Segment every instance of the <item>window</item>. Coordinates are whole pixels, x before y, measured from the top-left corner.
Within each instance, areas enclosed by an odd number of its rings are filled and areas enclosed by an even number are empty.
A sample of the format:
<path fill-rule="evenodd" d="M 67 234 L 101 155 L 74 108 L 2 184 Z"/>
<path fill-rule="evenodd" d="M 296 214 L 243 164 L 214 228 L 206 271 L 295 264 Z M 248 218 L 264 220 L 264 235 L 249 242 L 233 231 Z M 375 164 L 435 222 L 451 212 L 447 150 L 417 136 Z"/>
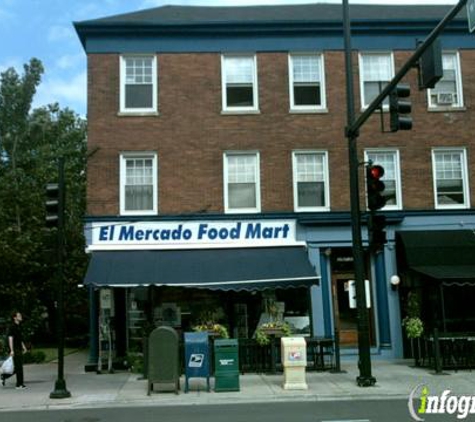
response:
<path fill-rule="evenodd" d="M 293 167 L 294 209 L 297 211 L 322 211 L 329 210 L 328 160 L 326 152 L 306 151 L 293 153 Z"/>
<path fill-rule="evenodd" d="M 438 108 L 463 107 L 462 85 L 460 67 L 459 57 L 458 53 L 443 53 L 442 57 L 443 69 L 443 76 L 435 86 L 434 89 L 428 90 L 429 102 L 429 108 Z"/>
<path fill-rule="evenodd" d="M 138 113 L 157 112 L 157 70 L 156 57 L 148 56 L 121 56 L 121 71 L 120 108 L 120 112 L 134 112 Z"/>
<path fill-rule="evenodd" d="M 359 57 L 360 79 L 360 87 L 362 108 L 367 107 L 377 96 L 380 92 L 388 83 L 392 78 L 394 74 L 394 67 L 392 53 L 362 53 Z M 388 105 L 388 99 L 386 98 L 383 103 L 383 107 Z"/>
<path fill-rule="evenodd" d="M 290 106 L 291 110 L 305 110 L 309 111 L 325 109 L 326 107 L 324 76 L 323 55 L 319 54 L 300 54 L 289 55 L 289 71 L 290 93 Z"/>
<path fill-rule="evenodd" d="M 386 204 L 384 209 L 402 209 L 402 200 L 400 176 L 399 157 L 399 152 L 396 150 L 378 150 L 369 150 L 365 151 L 367 161 L 371 160 L 373 164 L 382 166 L 384 169 L 384 175 L 382 179 L 385 185 L 383 195 L 386 199 Z"/>
<path fill-rule="evenodd" d="M 222 84 L 223 106 L 223 111 L 258 111 L 257 81 L 257 75 L 256 60 L 255 56 L 222 56 Z"/>
<path fill-rule="evenodd" d="M 435 202 L 436 208 L 469 208 L 469 195 L 467 175 L 466 152 L 464 149 L 436 149 L 432 151 Z"/>
<path fill-rule="evenodd" d="M 157 158 L 155 153 L 130 153 L 121 155 L 120 166 L 120 210 L 122 215 L 132 215 L 157 214 Z"/>
<path fill-rule="evenodd" d="M 260 212 L 259 153 L 225 153 L 224 158 L 225 212 L 240 212 L 245 213 Z"/>

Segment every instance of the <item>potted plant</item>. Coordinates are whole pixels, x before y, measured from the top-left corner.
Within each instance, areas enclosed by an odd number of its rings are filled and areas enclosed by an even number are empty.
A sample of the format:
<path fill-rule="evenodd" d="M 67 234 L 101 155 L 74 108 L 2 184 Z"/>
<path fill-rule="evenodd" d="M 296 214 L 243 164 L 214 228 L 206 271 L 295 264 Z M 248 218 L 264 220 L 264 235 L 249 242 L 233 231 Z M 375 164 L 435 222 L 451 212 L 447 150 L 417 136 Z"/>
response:
<path fill-rule="evenodd" d="M 201 332 L 206 331 L 212 336 L 215 337 L 227 339 L 229 338 L 229 334 L 227 329 L 224 325 L 217 323 L 209 322 L 207 323 L 199 324 L 193 327 L 193 331 Z"/>
<path fill-rule="evenodd" d="M 275 321 L 262 324 L 256 329 L 255 336 L 257 343 L 262 346 L 270 344 L 270 337 L 274 335 L 278 337 L 291 336 L 291 331 L 290 326 L 285 322 L 279 321 Z"/>
<path fill-rule="evenodd" d="M 418 296 L 415 292 L 410 292 L 408 296 L 407 309 L 407 316 L 403 319 L 402 324 L 405 329 L 406 337 L 410 340 L 411 348 L 411 353 L 415 360 L 415 366 L 419 366 L 420 352 L 420 339 L 424 331 L 424 325 L 420 317 L 420 304 Z M 417 345 L 417 352 L 415 346 L 415 342 Z"/>

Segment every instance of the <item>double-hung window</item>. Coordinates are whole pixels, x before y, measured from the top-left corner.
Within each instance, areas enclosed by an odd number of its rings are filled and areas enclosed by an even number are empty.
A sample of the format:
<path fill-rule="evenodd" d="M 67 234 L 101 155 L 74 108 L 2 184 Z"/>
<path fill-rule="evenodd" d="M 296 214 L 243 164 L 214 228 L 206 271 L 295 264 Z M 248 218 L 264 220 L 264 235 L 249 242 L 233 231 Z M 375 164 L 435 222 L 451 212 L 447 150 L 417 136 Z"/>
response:
<path fill-rule="evenodd" d="M 451 53 L 444 52 L 442 56 L 443 72 L 443 77 L 438 82 L 433 89 L 428 90 L 429 104 L 429 108 L 433 109 L 442 108 L 444 109 L 458 107 L 463 107 L 462 83 L 459 56 L 457 52 Z"/>
<path fill-rule="evenodd" d="M 433 174 L 434 186 L 435 204 L 436 208 L 470 208 L 467 168 L 466 153 L 465 149 L 448 149 L 439 148 L 432 151 Z"/>
<path fill-rule="evenodd" d="M 397 150 L 375 149 L 365 151 L 366 161 L 371 161 L 373 165 L 379 165 L 383 167 L 384 171 L 384 175 L 381 179 L 385 186 L 385 188 L 382 194 L 386 200 L 386 204 L 384 209 L 388 210 L 395 209 L 402 209 L 402 199 L 400 173 L 399 158 L 399 153 Z"/>
<path fill-rule="evenodd" d="M 294 207 L 295 211 L 326 211 L 330 209 L 329 204 L 329 188 L 328 165 L 328 156 L 326 151 L 295 151 L 293 154 L 293 177 Z"/>
<path fill-rule="evenodd" d="M 120 111 L 124 113 L 152 113 L 157 111 L 157 61 L 155 56 L 138 56 L 133 55 L 129 56 L 120 56 Z"/>
<path fill-rule="evenodd" d="M 259 153 L 233 153 L 224 153 L 224 189 L 225 211 L 229 213 L 247 213 L 260 212 L 260 188 Z"/>
<path fill-rule="evenodd" d="M 361 53 L 359 57 L 360 79 L 360 87 L 362 108 L 366 108 L 377 96 L 382 91 L 392 78 L 394 74 L 394 68 L 393 57 L 391 53 Z M 383 107 L 388 105 L 388 99 L 386 98 L 383 103 Z"/>
<path fill-rule="evenodd" d="M 290 109 L 297 111 L 314 111 L 326 109 L 323 54 L 291 54 L 289 57 L 289 73 L 290 95 Z"/>
<path fill-rule="evenodd" d="M 157 197 L 158 193 L 157 186 L 157 157 L 155 153 L 127 153 L 120 156 L 120 210 L 122 215 L 137 215 L 156 214 L 158 210 L 157 205 L 158 201 Z"/>
<path fill-rule="evenodd" d="M 223 111 L 240 112 L 247 112 L 258 111 L 258 101 L 257 72 L 256 59 L 255 55 L 224 55 L 222 58 L 222 93 Z"/>

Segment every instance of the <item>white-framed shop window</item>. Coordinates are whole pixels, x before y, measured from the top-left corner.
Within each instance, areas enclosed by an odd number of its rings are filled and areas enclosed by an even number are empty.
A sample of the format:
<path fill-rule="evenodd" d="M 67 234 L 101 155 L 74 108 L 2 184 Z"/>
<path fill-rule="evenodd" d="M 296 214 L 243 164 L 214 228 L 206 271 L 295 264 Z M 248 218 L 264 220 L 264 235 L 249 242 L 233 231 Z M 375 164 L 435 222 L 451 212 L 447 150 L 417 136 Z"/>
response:
<path fill-rule="evenodd" d="M 157 93 L 158 89 L 157 74 L 157 60 L 156 56 L 140 55 L 122 55 L 120 58 L 120 113 L 157 113 Z"/>
<path fill-rule="evenodd" d="M 120 154 L 120 209 L 121 215 L 152 215 L 157 214 L 158 210 L 157 163 L 157 157 L 156 153 L 148 152 L 133 152 Z"/>
<path fill-rule="evenodd" d="M 289 85 L 290 111 L 326 111 L 326 105 L 325 82 L 324 67 L 324 59 L 323 54 L 317 53 L 309 53 L 301 54 L 293 53 L 289 55 Z"/>
<path fill-rule="evenodd" d="M 221 55 L 222 81 L 222 108 L 224 112 L 257 112 L 259 108 L 258 103 L 257 66 L 256 55 Z"/>
<path fill-rule="evenodd" d="M 295 151 L 292 153 L 293 169 L 293 184 L 294 210 L 298 212 L 307 211 L 330 211 L 329 196 L 328 152 L 324 151 Z"/>
<path fill-rule="evenodd" d="M 369 149 L 365 151 L 365 161 L 368 162 L 371 160 L 372 164 L 382 166 L 384 170 L 384 175 L 381 179 L 385 185 L 385 188 L 383 194 L 386 200 L 386 204 L 383 209 L 386 210 L 397 210 L 402 209 L 402 196 L 399 151 L 391 149 Z"/>
<path fill-rule="evenodd" d="M 362 108 L 365 108 L 374 100 L 390 81 L 394 75 L 394 63 L 393 54 L 390 52 L 365 52 L 359 54 L 360 86 L 361 102 Z M 388 99 L 386 98 L 383 102 L 383 107 L 388 108 Z"/>
<path fill-rule="evenodd" d="M 260 177 L 259 152 L 226 152 L 224 155 L 224 161 L 223 165 L 224 171 L 224 191 L 225 213 L 255 213 L 260 212 L 261 207 L 260 188 Z"/>
<path fill-rule="evenodd" d="M 466 150 L 463 148 L 436 148 L 432 150 L 433 178 L 434 188 L 435 208 L 440 209 L 470 208 L 469 189 Z"/>
<path fill-rule="evenodd" d="M 443 70 L 443 76 L 437 83 L 433 89 L 427 89 L 429 109 L 438 109 L 463 108 L 463 94 L 459 52 L 443 52 L 442 56 Z"/>

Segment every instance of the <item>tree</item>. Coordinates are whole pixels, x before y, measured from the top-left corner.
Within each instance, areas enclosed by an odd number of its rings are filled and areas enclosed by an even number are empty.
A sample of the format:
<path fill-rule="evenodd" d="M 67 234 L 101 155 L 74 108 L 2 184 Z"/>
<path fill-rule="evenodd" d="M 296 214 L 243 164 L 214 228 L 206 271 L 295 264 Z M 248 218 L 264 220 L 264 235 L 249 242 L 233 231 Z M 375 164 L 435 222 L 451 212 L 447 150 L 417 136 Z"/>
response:
<path fill-rule="evenodd" d="M 13 67 L 0 74 L 0 289 L 0 313 L 6 313 L 17 308 L 27 315 L 26 326 L 33 332 L 47 321 L 44 316 L 52 311 L 55 290 L 53 249 L 54 237 L 44 229 L 44 187 L 46 183 L 57 181 L 57 158 L 64 155 L 67 191 L 66 206 L 66 251 L 65 282 L 66 296 L 73 306 L 84 303 L 76 286 L 81 281 L 86 263 L 82 220 L 85 210 L 86 122 L 69 109 L 61 109 L 57 103 L 32 110 L 31 105 L 44 70 L 40 60 L 32 59 L 24 67 L 24 73 L 20 76 Z"/>

